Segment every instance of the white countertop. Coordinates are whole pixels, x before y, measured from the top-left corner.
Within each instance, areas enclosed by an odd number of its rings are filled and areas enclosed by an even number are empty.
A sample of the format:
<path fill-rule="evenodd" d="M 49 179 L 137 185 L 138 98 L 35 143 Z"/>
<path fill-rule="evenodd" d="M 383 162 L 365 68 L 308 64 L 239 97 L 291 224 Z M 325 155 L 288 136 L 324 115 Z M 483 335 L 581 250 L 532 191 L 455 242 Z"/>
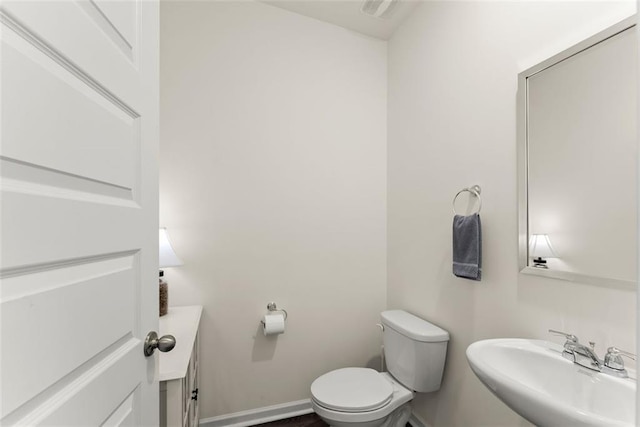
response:
<path fill-rule="evenodd" d="M 159 360 L 159 380 L 164 381 L 176 379 L 185 377 L 199 325 L 202 311 L 202 306 L 183 306 L 181 307 L 169 307 L 167 314 L 159 318 L 159 336 L 170 334 L 176 338 L 176 346 L 170 352 L 164 353 L 160 353 Z"/>

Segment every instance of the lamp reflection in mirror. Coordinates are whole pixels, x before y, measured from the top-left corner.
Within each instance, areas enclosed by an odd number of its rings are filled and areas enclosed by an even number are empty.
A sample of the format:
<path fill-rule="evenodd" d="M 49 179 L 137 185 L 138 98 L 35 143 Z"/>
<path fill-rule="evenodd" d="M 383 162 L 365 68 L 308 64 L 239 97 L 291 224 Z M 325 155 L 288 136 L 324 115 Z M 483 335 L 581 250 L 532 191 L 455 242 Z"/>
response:
<path fill-rule="evenodd" d="M 544 234 L 534 234 L 530 236 L 529 252 L 529 256 L 533 258 L 534 267 L 541 268 L 548 268 L 546 264 L 547 262 L 545 258 L 558 258 L 552 246 L 548 235 Z"/>
<path fill-rule="evenodd" d="M 162 268 L 180 266 L 184 264 L 178 257 L 172 247 L 169 240 L 166 228 L 159 228 L 159 267 Z M 160 276 L 159 281 L 159 315 L 162 316 L 168 313 L 168 283 L 163 278 L 164 274 L 163 270 L 160 270 L 159 275 Z"/>

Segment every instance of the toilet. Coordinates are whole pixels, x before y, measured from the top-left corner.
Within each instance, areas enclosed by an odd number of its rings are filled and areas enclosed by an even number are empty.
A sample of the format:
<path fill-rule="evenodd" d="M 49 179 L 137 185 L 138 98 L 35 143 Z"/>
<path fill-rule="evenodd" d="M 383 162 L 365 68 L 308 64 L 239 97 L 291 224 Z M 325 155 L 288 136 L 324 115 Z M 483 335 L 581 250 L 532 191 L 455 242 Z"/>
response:
<path fill-rule="evenodd" d="M 406 424 L 411 414 L 411 403 L 415 392 L 432 392 L 440 389 L 449 337 L 448 332 L 403 310 L 390 310 L 381 313 L 383 329 L 384 354 L 388 372 L 381 373 L 369 368 L 348 367 L 329 372 L 317 378 L 311 385 L 311 402 L 313 410 L 328 424 L 335 427 L 400 427 Z"/>

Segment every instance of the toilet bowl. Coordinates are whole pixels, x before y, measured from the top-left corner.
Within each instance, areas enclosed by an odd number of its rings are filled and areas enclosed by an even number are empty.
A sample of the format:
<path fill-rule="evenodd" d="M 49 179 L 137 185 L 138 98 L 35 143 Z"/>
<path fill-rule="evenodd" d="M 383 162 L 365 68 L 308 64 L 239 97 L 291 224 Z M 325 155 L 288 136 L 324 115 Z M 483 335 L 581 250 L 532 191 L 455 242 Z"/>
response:
<path fill-rule="evenodd" d="M 370 368 L 342 368 L 325 374 L 314 381 L 311 387 L 311 403 L 314 410 L 327 424 L 337 427 L 388 427 L 396 425 L 405 425 L 411 414 L 411 403 L 414 393 L 395 380 L 388 372 L 380 373 Z"/>
<path fill-rule="evenodd" d="M 384 351 L 388 372 L 380 373 L 370 368 L 343 368 L 332 371 L 317 378 L 311 385 L 311 403 L 314 410 L 325 422 L 334 427 L 404 427 L 411 414 L 411 403 L 415 392 L 432 392 L 440 388 L 449 336 L 448 332 L 428 322 L 402 310 L 392 310 L 381 313 L 383 329 Z"/>

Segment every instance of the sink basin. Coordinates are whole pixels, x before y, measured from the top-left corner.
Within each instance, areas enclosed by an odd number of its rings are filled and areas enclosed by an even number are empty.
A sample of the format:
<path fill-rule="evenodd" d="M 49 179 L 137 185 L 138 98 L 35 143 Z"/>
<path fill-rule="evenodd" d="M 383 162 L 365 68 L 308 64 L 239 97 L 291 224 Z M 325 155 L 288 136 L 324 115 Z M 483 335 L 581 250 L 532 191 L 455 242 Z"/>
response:
<path fill-rule="evenodd" d="M 469 363 L 473 371 L 487 388 L 514 411 L 529 421 L 539 426 L 635 426 L 635 401 L 636 385 L 635 380 L 618 378 L 584 368 L 562 357 L 563 346 L 553 343 L 539 340 L 517 339 L 490 339 L 476 342 L 470 345 L 466 352 Z"/>

